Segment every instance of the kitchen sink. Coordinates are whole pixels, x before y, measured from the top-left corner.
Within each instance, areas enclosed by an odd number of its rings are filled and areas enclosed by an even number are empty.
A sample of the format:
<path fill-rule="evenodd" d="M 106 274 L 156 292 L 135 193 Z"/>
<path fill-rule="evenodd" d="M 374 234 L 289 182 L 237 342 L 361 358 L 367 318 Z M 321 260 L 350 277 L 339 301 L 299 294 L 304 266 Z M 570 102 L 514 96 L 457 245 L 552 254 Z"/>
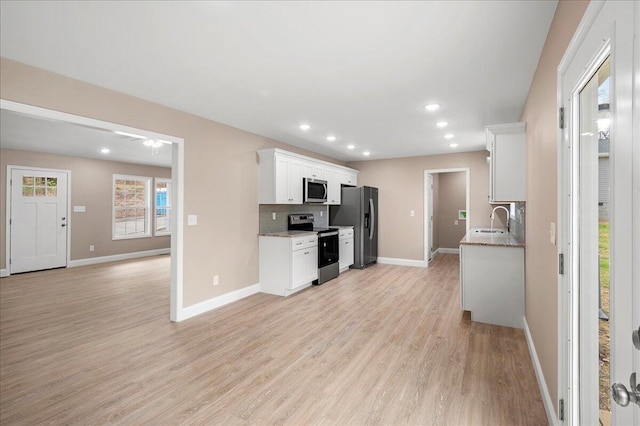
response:
<path fill-rule="evenodd" d="M 474 233 L 479 233 L 498 234 L 504 234 L 505 231 L 497 229 L 478 229 L 474 230 Z"/>

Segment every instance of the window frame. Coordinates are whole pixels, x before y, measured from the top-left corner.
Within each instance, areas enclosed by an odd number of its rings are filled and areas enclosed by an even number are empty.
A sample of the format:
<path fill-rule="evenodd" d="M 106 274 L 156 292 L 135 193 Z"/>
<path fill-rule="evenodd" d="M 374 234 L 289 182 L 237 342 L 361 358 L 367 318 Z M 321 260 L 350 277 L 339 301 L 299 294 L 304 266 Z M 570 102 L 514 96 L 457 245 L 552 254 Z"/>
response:
<path fill-rule="evenodd" d="M 145 238 L 149 238 L 153 236 L 151 230 L 151 215 L 152 205 L 150 196 L 153 179 L 151 177 L 117 174 L 113 174 L 111 191 L 112 195 L 112 240 L 123 240 Z M 116 206 L 116 180 L 126 180 L 145 181 L 145 200 L 146 204 L 145 225 L 145 230 L 144 234 L 128 235 L 116 235 L 116 211 L 117 207 L 123 207 L 121 206 Z"/>
<path fill-rule="evenodd" d="M 166 236 L 171 235 L 171 231 L 172 209 L 171 199 L 173 195 L 172 186 L 172 178 L 163 178 L 155 177 L 154 180 L 153 205 L 154 203 L 153 212 L 154 221 L 153 225 L 154 231 L 154 236 Z M 157 185 L 159 182 L 163 182 L 167 184 L 169 195 L 169 201 L 168 205 L 158 207 L 157 202 L 157 196 L 158 190 Z M 166 231 L 158 231 L 157 226 L 158 217 L 157 216 L 157 211 L 159 208 L 163 208 L 169 211 L 167 216 L 169 221 L 169 226 Z"/>

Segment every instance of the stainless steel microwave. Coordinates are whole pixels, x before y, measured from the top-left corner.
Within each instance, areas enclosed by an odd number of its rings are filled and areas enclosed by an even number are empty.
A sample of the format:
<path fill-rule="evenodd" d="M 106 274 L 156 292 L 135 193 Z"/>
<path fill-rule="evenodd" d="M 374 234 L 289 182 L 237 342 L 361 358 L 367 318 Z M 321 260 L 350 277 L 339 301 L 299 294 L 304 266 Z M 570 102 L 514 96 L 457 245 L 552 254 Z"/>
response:
<path fill-rule="evenodd" d="M 323 203 L 327 201 L 327 181 L 317 179 L 307 178 L 303 178 L 303 185 L 304 203 Z"/>

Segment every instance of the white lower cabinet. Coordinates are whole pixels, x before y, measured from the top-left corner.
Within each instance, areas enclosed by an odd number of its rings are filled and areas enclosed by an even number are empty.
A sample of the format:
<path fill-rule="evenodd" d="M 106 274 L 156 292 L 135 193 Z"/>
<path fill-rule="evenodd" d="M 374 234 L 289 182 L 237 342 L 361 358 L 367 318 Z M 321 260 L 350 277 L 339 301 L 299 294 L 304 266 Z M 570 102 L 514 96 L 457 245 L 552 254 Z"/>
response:
<path fill-rule="evenodd" d="M 339 234 L 339 269 L 341 273 L 350 268 L 348 267 L 354 264 L 354 232 L 353 228 L 349 229 L 340 229 Z"/>
<path fill-rule="evenodd" d="M 524 306 L 524 247 L 511 247 L 461 244 L 460 249 L 460 271 L 461 309 L 471 311 L 471 320 L 479 322 L 518 328 L 523 328 Z"/>
<path fill-rule="evenodd" d="M 311 285 L 318 277 L 318 260 L 317 234 L 292 238 L 283 237 L 259 236 L 259 266 L 260 288 L 261 292 L 282 296 L 287 296 Z"/>

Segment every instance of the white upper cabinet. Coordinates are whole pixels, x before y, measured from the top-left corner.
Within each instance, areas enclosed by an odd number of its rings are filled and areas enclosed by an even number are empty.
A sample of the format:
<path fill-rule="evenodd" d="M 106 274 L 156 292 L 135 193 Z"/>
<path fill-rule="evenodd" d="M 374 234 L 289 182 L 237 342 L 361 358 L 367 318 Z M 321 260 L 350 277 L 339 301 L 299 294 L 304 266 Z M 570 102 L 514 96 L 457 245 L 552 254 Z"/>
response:
<path fill-rule="evenodd" d="M 357 186 L 357 170 L 274 148 L 271 149 L 258 150 L 260 164 L 259 171 L 259 204 L 303 204 L 303 178 L 321 179 L 328 181 L 327 196 L 327 204 L 340 204 L 341 184 Z"/>
<path fill-rule="evenodd" d="M 509 124 L 486 126 L 487 149 L 490 153 L 489 160 L 489 203 L 505 203 L 517 201 L 526 201 L 526 123 L 513 123 Z"/>
<path fill-rule="evenodd" d="M 357 186 L 357 171 L 354 173 L 347 170 L 342 170 L 340 174 L 340 183 L 344 185 L 353 186 Z"/>
<path fill-rule="evenodd" d="M 324 169 L 322 165 L 318 163 L 306 161 L 303 167 L 303 177 L 307 178 L 318 179 L 327 179 L 324 175 Z"/>
<path fill-rule="evenodd" d="M 257 151 L 260 157 L 259 188 L 259 204 L 302 204 L 303 200 L 303 162 L 301 159 L 278 154 L 266 155 L 260 151 Z"/>
<path fill-rule="evenodd" d="M 333 167 L 326 166 L 324 170 L 324 178 L 327 182 L 327 204 L 332 205 L 339 205 L 341 202 L 341 181 L 340 183 L 341 171 Z"/>

